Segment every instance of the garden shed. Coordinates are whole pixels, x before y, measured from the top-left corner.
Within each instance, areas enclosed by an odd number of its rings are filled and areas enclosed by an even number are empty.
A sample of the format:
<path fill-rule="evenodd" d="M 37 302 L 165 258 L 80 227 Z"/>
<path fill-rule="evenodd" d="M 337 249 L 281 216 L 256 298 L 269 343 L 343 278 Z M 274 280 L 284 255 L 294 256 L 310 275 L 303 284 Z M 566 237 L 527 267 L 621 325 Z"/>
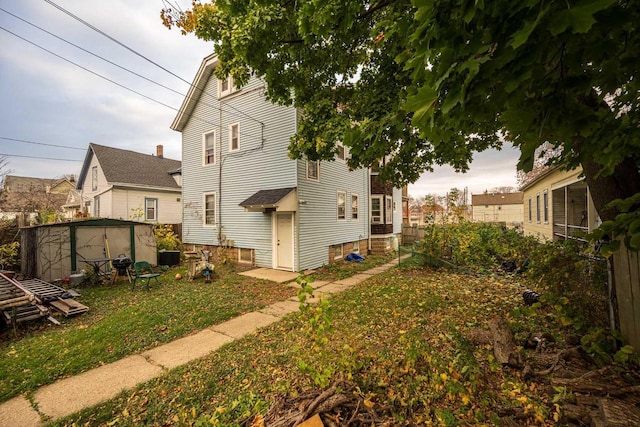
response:
<path fill-rule="evenodd" d="M 147 261 L 154 265 L 157 265 L 157 255 L 156 242 L 152 224 L 131 221 L 111 219 L 89 219 L 78 221 L 25 227 L 21 229 L 21 272 L 28 277 L 35 277 L 47 281 L 53 281 L 67 277 L 72 273 L 89 268 L 85 260 L 116 257 L 122 253 L 134 261 Z"/>

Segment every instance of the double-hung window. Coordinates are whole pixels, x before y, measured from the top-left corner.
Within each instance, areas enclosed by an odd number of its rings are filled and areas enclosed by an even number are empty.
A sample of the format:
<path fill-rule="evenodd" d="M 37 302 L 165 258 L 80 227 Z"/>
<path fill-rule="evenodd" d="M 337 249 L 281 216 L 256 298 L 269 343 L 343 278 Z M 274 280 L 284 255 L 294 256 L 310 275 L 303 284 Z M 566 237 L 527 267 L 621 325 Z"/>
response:
<path fill-rule="evenodd" d="M 315 180 L 318 181 L 319 179 L 319 163 L 318 161 L 314 161 L 308 160 L 307 163 L 307 179 L 311 180 Z"/>
<path fill-rule="evenodd" d="M 215 164 L 215 143 L 216 135 L 214 130 L 203 135 L 203 145 L 204 165 L 210 165 Z"/>
<path fill-rule="evenodd" d="M 544 223 L 548 223 L 549 219 L 549 210 L 548 195 L 548 191 L 544 189 L 543 196 L 543 213 Z"/>
<path fill-rule="evenodd" d="M 391 196 L 385 196 L 386 201 L 385 222 L 387 224 L 392 224 L 393 222 L 393 200 Z"/>
<path fill-rule="evenodd" d="M 345 160 L 345 148 L 343 144 L 339 143 L 336 144 L 337 154 L 337 158 L 341 160 Z"/>
<path fill-rule="evenodd" d="M 234 123 L 229 126 L 229 151 L 232 152 L 240 150 L 240 146 L 239 123 Z"/>
<path fill-rule="evenodd" d="M 230 75 L 224 80 L 219 80 L 219 98 L 223 97 L 230 94 L 235 91 L 233 79 Z"/>
<path fill-rule="evenodd" d="M 152 198 L 145 198 L 145 219 L 148 221 L 157 221 L 157 205 L 158 199 Z"/>
<path fill-rule="evenodd" d="M 375 196 L 371 196 L 371 224 L 383 224 L 383 219 L 382 215 L 383 213 L 383 196 L 377 195 Z"/>
<path fill-rule="evenodd" d="M 351 216 L 352 220 L 358 220 L 359 210 L 359 198 L 358 194 L 351 194 Z"/>
<path fill-rule="evenodd" d="M 338 191 L 337 194 L 337 219 L 340 220 L 345 220 L 346 218 L 346 192 L 342 191 Z"/>
<path fill-rule="evenodd" d="M 100 217 L 100 198 L 101 197 L 98 196 L 94 197 L 94 202 L 93 211 L 94 217 Z"/>
<path fill-rule="evenodd" d="M 216 226 L 216 193 L 204 193 L 204 210 L 203 215 L 204 221 L 204 225 L 209 226 Z"/>
<path fill-rule="evenodd" d="M 532 222 L 532 199 L 530 196 L 528 199 L 528 221 L 531 222 Z"/>
<path fill-rule="evenodd" d="M 536 194 L 536 219 L 537 223 L 540 223 L 541 221 L 541 214 L 540 197 L 540 193 Z"/>

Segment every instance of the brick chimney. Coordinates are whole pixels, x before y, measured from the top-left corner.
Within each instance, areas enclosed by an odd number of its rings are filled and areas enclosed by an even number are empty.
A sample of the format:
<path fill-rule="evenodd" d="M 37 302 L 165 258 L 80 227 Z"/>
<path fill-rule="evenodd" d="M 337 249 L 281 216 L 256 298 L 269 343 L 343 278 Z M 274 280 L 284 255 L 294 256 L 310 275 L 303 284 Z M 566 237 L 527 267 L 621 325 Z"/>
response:
<path fill-rule="evenodd" d="M 156 154 L 158 158 L 163 158 L 163 145 L 157 145 L 156 147 L 157 151 Z"/>

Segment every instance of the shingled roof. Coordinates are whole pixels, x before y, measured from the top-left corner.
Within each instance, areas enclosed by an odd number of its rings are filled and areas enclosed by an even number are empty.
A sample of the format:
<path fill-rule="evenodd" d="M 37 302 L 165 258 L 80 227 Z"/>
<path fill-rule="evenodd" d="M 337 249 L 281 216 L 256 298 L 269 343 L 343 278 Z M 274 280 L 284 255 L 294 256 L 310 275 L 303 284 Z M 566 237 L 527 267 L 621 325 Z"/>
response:
<path fill-rule="evenodd" d="M 180 187 L 171 175 L 181 168 L 181 161 L 136 152 L 90 143 L 81 174 L 78 180 L 78 188 L 82 188 L 83 183 L 89 173 L 88 169 L 90 162 L 91 156 L 95 156 L 108 182 L 112 185 L 126 185 L 158 188 L 159 187 L 179 189 Z"/>

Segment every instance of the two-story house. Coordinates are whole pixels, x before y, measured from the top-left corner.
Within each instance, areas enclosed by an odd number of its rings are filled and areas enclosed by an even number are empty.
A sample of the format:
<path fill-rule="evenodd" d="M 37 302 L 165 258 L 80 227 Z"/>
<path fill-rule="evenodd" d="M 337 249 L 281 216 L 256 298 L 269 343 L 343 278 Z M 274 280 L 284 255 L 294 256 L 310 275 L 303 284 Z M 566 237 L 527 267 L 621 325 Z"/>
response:
<path fill-rule="evenodd" d="M 43 214 L 63 217 L 63 208 L 68 192 L 74 188 L 75 184 L 73 175 L 58 179 L 49 179 L 8 175 L 4 179 L 0 197 L 0 217 L 7 218 L 20 218 L 21 226 L 44 221 L 48 218 L 37 218 Z"/>
<path fill-rule="evenodd" d="M 524 212 L 523 205 L 523 192 L 501 193 L 490 193 L 486 192 L 481 194 L 472 194 L 472 217 L 474 222 L 479 222 L 503 224 L 508 227 L 520 229 L 522 228 Z"/>
<path fill-rule="evenodd" d="M 181 222 L 182 216 L 180 161 L 164 158 L 162 145 L 156 146 L 156 156 L 91 143 L 88 148 L 76 188 L 81 193 L 75 195 L 74 200 L 85 205 L 80 210 L 91 216 L 97 217 L 141 221 L 166 224 L 177 224 Z"/>
<path fill-rule="evenodd" d="M 371 246 L 370 222 L 389 225 L 377 234 L 385 246 L 393 232 L 400 233 L 402 214 L 400 190 L 387 189 L 370 198 L 371 176 L 368 169 L 350 170 L 347 164 L 348 151 L 340 146 L 335 161 L 309 161 L 289 158 L 288 153 L 289 138 L 297 131 L 298 111 L 292 107 L 273 104 L 265 99 L 265 82 L 253 76 L 244 87 L 236 86 L 232 78 L 221 81 L 212 74 L 217 64 L 217 56 L 213 54 L 204 59 L 171 128 L 182 133 L 183 149 L 182 169 L 183 189 L 183 242 L 198 247 L 226 247 L 228 255 L 239 262 L 264 267 L 295 271 L 313 268 L 344 258 L 350 252 L 366 253 Z M 375 218 L 369 215 L 375 209 Z"/>

